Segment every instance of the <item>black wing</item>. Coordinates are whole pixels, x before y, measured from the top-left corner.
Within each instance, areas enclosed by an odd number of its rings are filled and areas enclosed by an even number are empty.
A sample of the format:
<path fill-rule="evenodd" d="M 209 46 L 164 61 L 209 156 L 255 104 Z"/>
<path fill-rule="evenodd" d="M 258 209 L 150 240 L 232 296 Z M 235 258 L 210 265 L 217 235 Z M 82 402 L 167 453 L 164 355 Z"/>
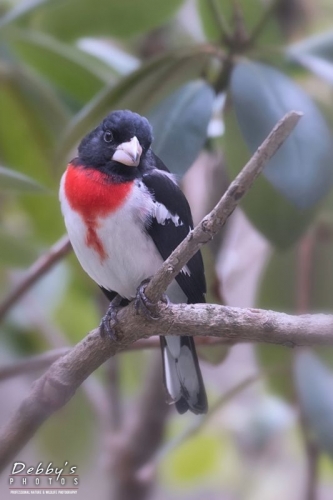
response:
<path fill-rule="evenodd" d="M 149 169 L 143 176 L 143 182 L 154 197 L 155 201 L 165 206 L 168 212 L 172 215 L 174 220 L 179 216 L 179 223 L 176 224 L 171 218 L 166 218 L 163 224 L 154 217 L 147 224 L 146 229 L 154 242 L 163 259 L 166 260 L 172 252 L 182 241 L 193 227 L 193 221 L 189 205 L 185 196 L 178 186 L 171 178 L 167 169 L 161 160 L 154 155 L 156 160 L 155 164 L 157 168 Z M 187 264 L 187 272 L 181 271 L 176 278 L 178 283 L 188 298 L 188 303 L 198 303 L 205 302 L 205 297 L 206 287 L 203 263 L 201 253 L 197 252 Z"/>

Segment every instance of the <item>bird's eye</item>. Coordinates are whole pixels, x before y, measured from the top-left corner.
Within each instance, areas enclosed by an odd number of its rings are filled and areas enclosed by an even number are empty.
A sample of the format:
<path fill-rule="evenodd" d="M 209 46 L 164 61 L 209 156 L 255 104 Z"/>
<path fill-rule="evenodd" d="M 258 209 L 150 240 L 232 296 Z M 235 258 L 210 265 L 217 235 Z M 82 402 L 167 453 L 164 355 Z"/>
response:
<path fill-rule="evenodd" d="M 108 130 L 104 133 L 103 137 L 104 141 L 108 143 L 110 143 L 112 141 L 113 137 L 112 131 Z"/>

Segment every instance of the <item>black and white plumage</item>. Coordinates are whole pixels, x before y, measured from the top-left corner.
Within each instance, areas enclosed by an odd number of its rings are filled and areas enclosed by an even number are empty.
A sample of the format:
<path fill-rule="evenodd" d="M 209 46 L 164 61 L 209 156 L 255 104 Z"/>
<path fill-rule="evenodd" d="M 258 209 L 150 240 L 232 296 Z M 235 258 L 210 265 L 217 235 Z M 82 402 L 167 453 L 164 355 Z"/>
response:
<path fill-rule="evenodd" d="M 112 113 L 81 142 L 78 157 L 70 163 L 61 181 L 60 198 L 66 225 L 73 248 L 83 268 L 102 289 L 110 300 L 117 294 L 129 301 L 135 297 L 138 286 L 157 271 L 163 262 L 186 236 L 193 226 L 191 212 L 186 198 L 166 167 L 150 148 L 152 137 L 151 127 L 146 119 L 129 111 L 118 111 Z M 183 413 L 188 410 L 198 414 L 207 412 L 207 400 L 193 339 L 185 336 L 167 336 L 161 338 L 165 385 L 171 402 L 175 402 L 178 412 Z M 199 251 L 182 270 L 165 292 L 172 303 L 195 303 L 204 302 L 206 288 L 202 258 Z"/>

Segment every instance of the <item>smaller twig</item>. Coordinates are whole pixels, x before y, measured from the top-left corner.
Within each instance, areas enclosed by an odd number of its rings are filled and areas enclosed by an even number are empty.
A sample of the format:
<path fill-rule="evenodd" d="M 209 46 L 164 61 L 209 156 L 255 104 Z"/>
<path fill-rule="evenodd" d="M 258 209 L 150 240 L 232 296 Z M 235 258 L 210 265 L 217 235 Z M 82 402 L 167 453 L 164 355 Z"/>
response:
<path fill-rule="evenodd" d="M 208 0 L 208 4 L 212 12 L 213 16 L 213 17 L 220 32 L 222 36 L 222 40 L 227 44 L 228 44 L 231 38 L 231 31 L 226 20 L 219 7 L 216 0 Z"/>
<path fill-rule="evenodd" d="M 233 0 L 233 20 L 234 30 L 231 41 L 230 46 L 231 52 L 243 51 L 244 47 L 248 47 L 249 38 L 245 22 L 242 8 L 240 5 L 238 0 Z"/>
<path fill-rule="evenodd" d="M 18 283 L 0 305 L 0 322 L 8 312 L 35 283 L 60 260 L 66 255 L 68 254 L 71 249 L 71 245 L 67 236 L 64 236 L 59 240 L 44 254 L 37 259 L 26 272 L 24 277 L 20 283 Z"/>

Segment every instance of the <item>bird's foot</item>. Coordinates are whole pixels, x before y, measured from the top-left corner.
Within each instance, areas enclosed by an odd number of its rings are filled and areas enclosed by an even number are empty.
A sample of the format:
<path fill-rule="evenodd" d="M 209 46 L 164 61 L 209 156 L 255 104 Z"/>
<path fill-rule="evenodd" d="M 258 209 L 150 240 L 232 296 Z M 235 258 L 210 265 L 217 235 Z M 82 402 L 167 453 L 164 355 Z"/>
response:
<path fill-rule="evenodd" d="M 110 302 L 108 309 L 106 313 L 103 317 L 100 323 L 99 327 L 100 331 L 100 335 L 103 337 L 107 336 L 113 341 L 117 340 L 116 327 L 118 322 L 117 315 L 120 308 L 120 304 L 122 300 L 122 296 L 118 295 Z"/>
<path fill-rule="evenodd" d="M 135 300 L 135 306 L 137 313 L 142 312 L 147 319 L 154 320 L 158 320 L 159 316 L 155 310 L 157 304 L 150 301 L 147 297 L 145 293 L 145 289 L 147 285 L 150 281 L 150 278 L 143 281 L 138 288 Z M 166 294 L 163 294 L 161 300 L 168 305 L 170 301 L 169 300 Z"/>

